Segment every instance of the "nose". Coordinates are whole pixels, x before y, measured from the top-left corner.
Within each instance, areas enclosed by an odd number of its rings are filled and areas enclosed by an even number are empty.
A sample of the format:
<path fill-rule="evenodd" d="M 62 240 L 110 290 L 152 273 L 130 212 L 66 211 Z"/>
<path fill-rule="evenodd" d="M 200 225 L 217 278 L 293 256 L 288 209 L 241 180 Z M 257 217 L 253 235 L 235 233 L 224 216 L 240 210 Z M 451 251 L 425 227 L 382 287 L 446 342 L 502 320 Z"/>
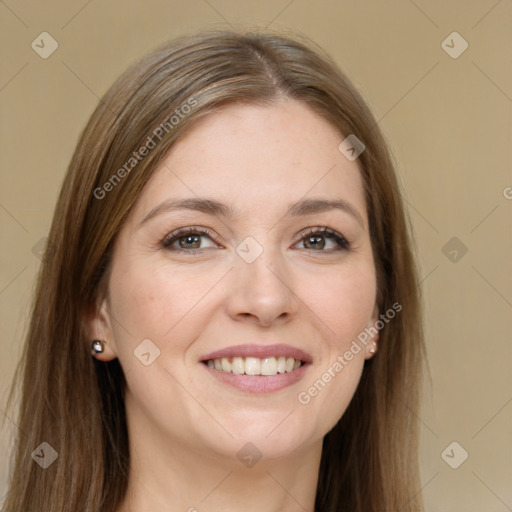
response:
<path fill-rule="evenodd" d="M 296 316 L 299 309 L 300 300 L 294 291 L 290 272 L 286 271 L 285 263 L 277 255 L 273 255 L 268 251 L 264 251 L 254 262 L 248 263 L 241 258 L 236 261 L 234 270 L 230 273 L 229 293 L 227 304 L 228 314 L 237 321 L 245 320 L 250 321 L 262 326 L 267 327 L 277 322 L 286 323 Z"/>

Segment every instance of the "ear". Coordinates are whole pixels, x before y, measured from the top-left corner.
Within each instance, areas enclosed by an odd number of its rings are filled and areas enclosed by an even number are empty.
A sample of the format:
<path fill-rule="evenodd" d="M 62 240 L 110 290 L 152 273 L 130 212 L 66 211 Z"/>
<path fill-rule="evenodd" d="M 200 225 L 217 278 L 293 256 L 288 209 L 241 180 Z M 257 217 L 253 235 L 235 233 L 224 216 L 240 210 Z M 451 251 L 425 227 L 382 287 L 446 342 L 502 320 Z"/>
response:
<path fill-rule="evenodd" d="M 379 335 L 379 331 L 376 327 L 376 323 L 379 318 L 379 310 L 376 304 L 373 313 L 368 325 L 368 329 L 371 334 L 365 349 L 366 351 L 365 355 L 365 359 L 369 359 L 373 357 L 377 351 L 378 345 Z"/>
<path fill-rule="evenodd" d="M 93 340 L 102 340 L 104 343 L 104 352 L 94 355 L 95 358 L 102 361 L 109 361 L 117 358 L 117 352 L 115 344 L 114 335 L 112 327 L 111 316 L 109 312 L 108 302 L 105 297 L 100 303 L 89 305 L 84 312 L 83 319 L 83 325 L 86 336 L 87 350 L 90 351 Z"/>

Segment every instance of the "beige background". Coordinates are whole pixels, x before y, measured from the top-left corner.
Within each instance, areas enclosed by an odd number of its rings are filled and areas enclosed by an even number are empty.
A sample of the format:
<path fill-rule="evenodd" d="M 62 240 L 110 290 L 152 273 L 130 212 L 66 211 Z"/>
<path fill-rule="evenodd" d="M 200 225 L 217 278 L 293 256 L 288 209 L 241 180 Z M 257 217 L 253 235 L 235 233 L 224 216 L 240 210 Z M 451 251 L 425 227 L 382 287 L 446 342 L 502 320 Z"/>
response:
<path fill-rule="evenodd" d="M 374 112 L 394 152 L 416 236 L 423 280 L 432 384 L 426 391 L 424 408 L 414 412 L 422 421 L 422 479 L 427 512 L 503 512 L 512 508 L 512 379 L 511 375 L 512 287 L 511 273 L 512 231 L 511 115 L 512 111 L 512 4 L 509 0 L 451 1 L 342 1 L 274 0 L 237 2 L 233 0 L 146 1 L 0 1 L 2 64 L 0 84 L 1 128 L 0 251 L 0 417 L 5 415 L 5 398 L 26 326 L 29 301 L 40 259 L 32 251 L 49 229 L 56 197 L 78 136 L 102 93 L 129 64 L 168 38 L 203 28 L 228 28 L 231 24 L 292 29 L 308 36 L 330 53 L 358 86 Z M 4 494 L 10 436 L 16 427 L 8 417 L 0 435 L 0 497 Z M 42 59 L 30 45 L 43 30 L 51 34 L 60 46 L 48 59 Z M 458 469 L 452 469 L 440 455 L 451 442 L 457 441 L 470 455 Z M 470 44 L 456 60 L 447 54 L 441 43 L 455 30 Z M 465 256 L 455 245 L 444 252 L 458 260 L 454 263 L 441 250 L 453 236 L 468 248 Z M 448 38 L 452 52 L 461 49 L 461 40 Z M 456 446 L 451 460 L 457 462 L 462 451 Z"/>

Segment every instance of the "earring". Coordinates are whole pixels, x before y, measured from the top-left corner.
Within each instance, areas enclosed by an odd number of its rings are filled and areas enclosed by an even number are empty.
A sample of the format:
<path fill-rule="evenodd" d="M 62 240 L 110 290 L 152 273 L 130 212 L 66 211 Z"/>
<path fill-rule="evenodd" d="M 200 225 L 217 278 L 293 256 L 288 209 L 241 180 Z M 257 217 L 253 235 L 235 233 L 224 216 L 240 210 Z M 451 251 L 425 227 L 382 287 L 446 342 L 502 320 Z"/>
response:
<path fill-rule="evenodd" d="M 376 353 L 377 348 L 377 344 L 374 342 L 368 350 L 371 355 L 372 353 L 372 355 Z"/>
<path fill-rule="evenodd" d="M 95 356 L 104 352 L 104 345 L 107 343 L 103 340 L 94 340 L 91 344 L 91 355 Z"/>

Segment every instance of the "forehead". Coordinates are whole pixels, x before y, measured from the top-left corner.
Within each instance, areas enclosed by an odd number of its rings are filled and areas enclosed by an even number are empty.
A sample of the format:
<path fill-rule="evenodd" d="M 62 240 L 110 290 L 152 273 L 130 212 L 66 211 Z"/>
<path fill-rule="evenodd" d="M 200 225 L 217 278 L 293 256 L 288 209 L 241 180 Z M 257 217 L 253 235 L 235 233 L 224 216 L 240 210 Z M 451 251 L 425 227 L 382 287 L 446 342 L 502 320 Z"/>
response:
<path fill-rule="evenodd" d="M 148 183 L 137 203 L 134 213 L 140 215 L 168 197 L 210 197 L 234 206 L 239 210 L 257 208 L 260 215 L 267 211 L 309 196 L 348 200 L 366 217 L 362 178 L 357 161 L 349 161 L 337 148 L 346 136 L 300 101 L 285 99 L 271 106 L 263 106 L 245 103 L 236 103 L 223 106 L 199 119 L 173 146 Z"/>

